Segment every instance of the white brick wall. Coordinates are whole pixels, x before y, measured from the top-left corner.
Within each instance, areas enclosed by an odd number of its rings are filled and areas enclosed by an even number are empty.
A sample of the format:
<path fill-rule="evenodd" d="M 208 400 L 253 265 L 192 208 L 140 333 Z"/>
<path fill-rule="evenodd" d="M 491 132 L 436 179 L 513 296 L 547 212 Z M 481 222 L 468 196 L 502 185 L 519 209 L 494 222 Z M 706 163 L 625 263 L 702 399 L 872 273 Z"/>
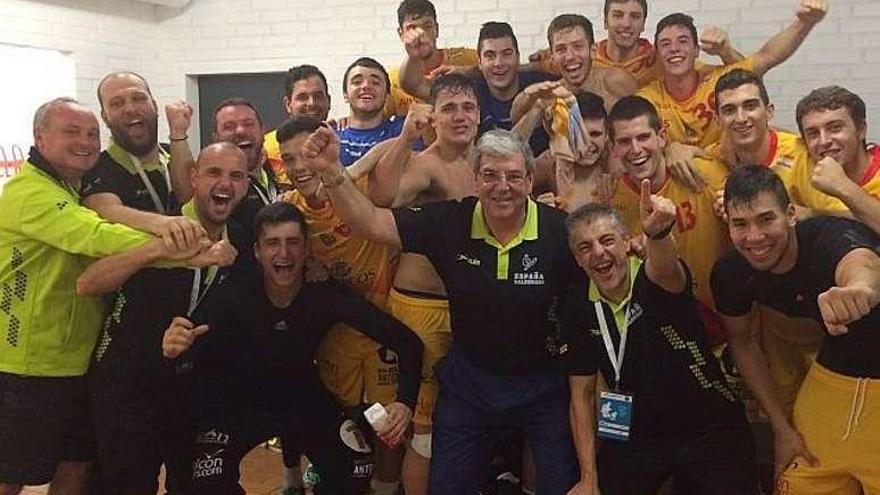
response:
<path fill-rule="evenodd" d="M 278 71 L 305 62 L 317 64 L 327 74 L 334 103 L 333 116 L 347 113 L 340 93 L 343 68 L 360 55 L 372 56 L 389 66 L 398 64 L 403 52 L 396 35 L 396 0 L 194 0 L 183 9 L 153 7 L 130 0 L 55 0 L 51 5 L 40 1 L 4 0 L 0 4 L 0 17 L 4 22 L 0 42 L 70 50 L 76 58 L 80 99 L 96 107 L 93 94 L 96 81 L 105 71 L 127 68 L 142 71 L 149 79 L 160 104 L 193 93 L 186 77 L 197 74 Z M 793 114 L 795 102 L 811 88 L 832 83 L 842 84 L 859 93 L 869 104 L 869 117 L 880 114 L 880 85 L 872 82 L 880 76 L 880 0 L 830 0 L 831 12 L 793 58 L 769 74 L 766 81 L 777 108 L 776 125 L 795 129 Z M 441 25 L 440 45 L 474 46 L 480 23 L 490 20 L 507 20 L 518 34 L 523 57 L 546 44 L 544 32 L 553 14 L 575 11 L 590 16 L 602 38 L 601 0 L 435 0 Z M 756 50 L 768 36 L 783 28 L 793 17 L 797 0 L 650 0 L 648 37 L 653 35 L 653 25 L 666 14 L 677 10 L 693 14 L 700 28 L 717 25 L 727 28 L 736 46 L 745 54 Z M 880 124 L 868 130 L 872 139 L 880 141 Z"/>

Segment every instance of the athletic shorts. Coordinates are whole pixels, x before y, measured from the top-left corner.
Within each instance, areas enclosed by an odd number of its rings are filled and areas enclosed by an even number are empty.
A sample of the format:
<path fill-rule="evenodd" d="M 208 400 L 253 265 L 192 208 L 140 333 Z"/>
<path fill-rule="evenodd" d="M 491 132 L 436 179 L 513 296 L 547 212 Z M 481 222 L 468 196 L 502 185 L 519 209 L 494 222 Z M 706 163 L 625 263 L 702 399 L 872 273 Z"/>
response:
<path fill-rule="evenodd" d="M 776 386 L 778 396 L 786 413 L 790 416 L 799 389 L 817 353 L 824 335 L 816 322 L 807 319 L 787 317 L 778 312 L 759 305 L 758 314 L 760 319 L 761 343 L 770 374 Z"/>
<path fill-rule="evenodd" d="M 398 361 L 396 353 L 390 349 L 379 344 L 359 331 L 345 325 L 335 325 L 327 334 L 318 351 L 318 360 L 321 379 L 343 407 L 354 407 L 363 403 L 379 402 L 386 405 L 394 401 L 396 397 L 398 382 Z"/>
<path fill-rule="evenodd" d="M 0 482 L 9 484 L 36 485 L 48 483 L 54 476 L 57 465 L 64 461 L 83 462 L 93 460 L 95 449 L 89 414 L 86 381 L 84 377 L 28 377 L 0 372 Z"/>
<path fill-rule="evenodd" d="M 794 425 L 803 436 L 810 451 L 820 462 L 814 468 L 799 458 L 783 473 L 777 484 L 776 495 L 857 495 L 861 493 L 868 495 L 880 495 L 880 379 L 856 379 L 832 372 L 814 362 L 797 397 L 794 410 Z"/>
<path fill-rule="evenodd" d="M 406 295 L 392 288 L 388 298 L 388 309 L 390 314 L 406 325 L 421 338 L 424 345 L 424 355 L 422 365 L 422 380 L 413 420 L 416 425 L 432 426 L 432 418 L 439 388 L 434 375 L 434 365 L 447 354 L 452 343 L 452 338 L 448 300 L 438 299 L 419 298 Z"/>

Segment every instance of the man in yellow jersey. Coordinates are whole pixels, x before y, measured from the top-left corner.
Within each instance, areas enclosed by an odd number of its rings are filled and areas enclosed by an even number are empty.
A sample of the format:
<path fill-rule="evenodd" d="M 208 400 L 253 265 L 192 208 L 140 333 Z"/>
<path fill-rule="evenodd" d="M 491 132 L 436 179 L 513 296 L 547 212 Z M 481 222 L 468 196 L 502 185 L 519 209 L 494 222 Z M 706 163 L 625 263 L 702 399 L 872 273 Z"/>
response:
<path fill-rule="evenodd" d="M 709 284 L 709 277 L 712 266 L 727 245 L 724 226 L 714 213 L 715 192 L 721 189 L 728 169 L 719 161 L 696 158 L 696 165 L 708 182 L 708 187 L 697 193 L 670 176 L 663 151 L 668 138 L 660 123 L 656 109 L 645 99 L 635 95 L 620 100 L 612 109 L 608 118 L 613 153 L 617 154 L 623 164 L 625 172 L 611 200 L 611 206 L 620 212 L 626 226 L 633 232 L 638 232 L 639 220 L 640 183 L 644 179 L 651 180 L 651 193 L 670 199 L 677 206 L 677 217 L 673 231 L 682 258 L 693 273 L 694 291 L 711 346 L 715 346 L 723 341 L 723 334 L 714 311 L 715 307 Z"/>
<path fill-rule="evenodd" d="M 824 204 L 832 199 L 811 186 L 809 174 L 798 172 L 802 170 L 812 170 L 813 163 L 800 136 L 770 127 L 774 111 L 762 80 L 757 74 L 741 69 L 736 69 L 721 77 L 716 85 L 715 95 L 718 117 L 722 127 L 722 140 L 706 149 L 710 155 L 723 161 L 730 171 L 749 165 L 763 165 L 776 172 L 785 185 L 793 204 L 799 207 L 799 216 L 807 217 L 828 207 Z M 806 319 L 789 317 L 761 304 L 759 311 L 762 348 L 767 358 L 770 373 L 774 380 L 784 410 L 790 412 L 794 405 L 794 399 L 819 346 L 821 333 L 817 323 Z M 715 208 L 723 207 L 719 196 Z"/>
<path fill-rule="evenodd" d="M 403 0 L 397 9 L 398 25 L 397 33 L 407 52 L 401 67 L 394 68 L 390 71 L 391 93 L 386 105 L 386 115 L 406 115 L 410 104 L 421 100 L 403 90 L 400 80 L 401 76 L 409 71 L 428 77 L 436 69 L 442 66 L 476 66 L 480 60 L 475 49 L 467 48 L 438 48 L 436 44 L 439 31 L 436 12 L 433 4 L 428 0 Z"/>
<path fill-rule="evenodd" d="M 604 0 L 604 23 L 608 38 L 597 43 L 593 61 L 595 67 L 616 67 L 629 72 L 637 81 L 640 87 L 644 86 L 657 78 L 656 58 L 654 48 L 650 41 L 642 37 L 648 12 L 647 0 Z M 700 39 L 701 47 L 704 53 L 719 56 L 724 64 L 730 64 L 742 60 L 743 56 L 730 45 L 727 32 L 722 29 L 713 27 L 704 31 Z M 530 56 L 530 61 L 538 62 L 542 70 L 558 74 L 560 70 L 553 64 L 549 50 L 542 50 Z"/>
<path fill-rule="evenodd" d="M 289 116 L 308 115 L 325 122 L 328 118 L 331 102 L 326 77 L 317 67 L 307 64 L 292 67 L 288 70 L 285 82 L 284 95 L 282 99 L 282 105 Z M 277 130 L 274 130 L 265 134 L 263 144 L 269 165 L 274 173 L 278 183 L 284 190 L 293 187 L 285 173 L 280 154 L 279 146 L 276 135 Z"/>
<path fill-rule="evenodd" d="M 294 116 L 278 128 L 282 160 L 295 188 L 281 198 L 303 212 L 307 223 L 310 258 L 336 281 L 350 288 L 384 310 L 396 267 L 399 253 L 385 245 L 355 237 L 336 213 L 318 177 L 303 165 L 299 153 L 306 138 L 322 124 L 308 115 Z M 318 353 L 318 362 L 322 380 L 344 407 L 356 407 L 366 401 L 388 404 L 396 400 L 398 374 L 397 357 L 393 352 L 348 326 L 337 325 L 327 335 Z M 373 187 L 375 167 L 395 166 L 409 158 L 411 142 L 418 138 L 419 125 L 427 125 L 429 108 L 424 105 L 412 106 L 410 116 L 404 126 L 402 137 L 378 145 L 350 167 L 348 172 L 359 178 L 355 181 L 376 205 L 390 206 L 395 197 L 381 194 L 382 189 Z M 374 494 L 393 493 L 399 484 L 400 456 L 395 457 L 383 444 L 377 444 L 377 468 L 374 478 Z"/>
<path fill-rule="evenodd" d="M 865 103 L 859 96 L 844 88 L 837 86 L 830 86 L 814 90 L 799 102 L 796 109 L 797 122 L 811 157 L 816 164 L 809 176 L 800 180 L 811 180 L 814 187 L 812 194 L 817 197 L 820 191 L 826 195 L 818 200 L 831 198 L 824 209 L 837 211 L 847 207 L 854 217 L 867 225 L 876 232 L 880 233 L 880 146 L 866 144 L 867 125 Z M 799 169 L 797 175 L 808 173 L 807 169 Z"/>
<path fill-rule="evenodd" d="M 659 79 L 642 88 L 638 94 L 652 102 L 657 109 L 670 140 L 705 148 L 721 138 L 721 128 L 715 117 L 714 91 L 717 80 L 725 73 L 737 68 L 749 70 L 761 75 L 783 62 L 793 54 L 816 24 L 824 18 L 828 9 L 826 0 L 802 0 L 794 22 L 785 29 L 771 38 L 756 52 L 742 61 L 731 65 L 696 67 L 696 62 L 700 51 L 697 42 L 697 31 L 690 16 L 678 13 L 668 15 L 658 23 L 655 36 L 655 45 L 661 74 Z"/>

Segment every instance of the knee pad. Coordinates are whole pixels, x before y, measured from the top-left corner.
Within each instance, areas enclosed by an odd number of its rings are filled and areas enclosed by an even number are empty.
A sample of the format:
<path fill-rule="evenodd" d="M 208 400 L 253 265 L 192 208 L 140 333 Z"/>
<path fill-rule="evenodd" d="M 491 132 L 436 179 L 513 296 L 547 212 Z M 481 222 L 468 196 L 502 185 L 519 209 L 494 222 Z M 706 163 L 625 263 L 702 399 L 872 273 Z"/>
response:
<path fill-rule="evenodd" d="M 410 441 L 410 446 L 415 453 L 426 459 L 431 459 L 431 453 L 432 433 L 414 433 Z"/>

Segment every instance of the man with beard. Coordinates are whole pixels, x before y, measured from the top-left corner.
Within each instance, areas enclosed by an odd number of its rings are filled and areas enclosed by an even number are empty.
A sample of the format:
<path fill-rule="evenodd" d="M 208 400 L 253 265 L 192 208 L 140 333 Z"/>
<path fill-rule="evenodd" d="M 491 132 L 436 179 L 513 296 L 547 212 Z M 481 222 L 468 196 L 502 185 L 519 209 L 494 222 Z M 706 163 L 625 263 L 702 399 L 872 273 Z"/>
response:
<path fill-rule="evenodd" d="M 92 411 L 98 444 L 99 490 L 105 494 L 117 493 L 151 495 L 156 493 L 159 470 L 164 463 L 167 474 L 166 491 L 175 494 L 186 493 L 190 475 L 189 460 L 192 432 L 190 424 L 189 398 L 174 387 L 175 375 L 187 370 L 167 365 L 161 358 L 162 335 L 168 322 L 176 315 L 192 313 L 211 293 L 211 289 L 224 283 L 231 270 L 244 270 L 245 256 L 233 268 L 145 268 L 153 261 L 149 258 L 118 255 L 100 260 L 89 266 L 77 280 L 78 292 L 92 296 L 117 290 L 90 371 L 89 379 Z M 248 241 L 238 225 L 226 222 L 247 190 L 247 159 L 242 151 L 231 143 L 221 142 L 210 145 L 201 152 L 192 174 L 193 199 L 182 206 L 180 212 L 203 227 L 225 265 L 231 264 L 238 250 L 248 249 Z"/>
<path fill-rule="evenodd" d="M 803 181 L 810 180 L 814 188 L 809 196 L 822 203 L 825 209 L 839 212 L 847 210 L 856 218 L 880 234 L 880 146 L 866 144 L 867 129 L 865 103 L 857 94 L 838 86 L 829 86 L 816 89 L 799 101 L 796 111 L 798 125 L 815 166 L 811 169 L 804 167 L 796 171 L 796 176 Z"/>
<path fill-rule="evenodd" d="M 263 151 L 264 134 L 262 119 L 256 107 L 249 101 L 239 98 L 231 98 L 222 102 L 215 108 L 213 116 L 214 128 L 213 138 L 215 142 L 224 141 L 238 146 L 247 158 L 248 174 L 248 186 L 246 195 L 236 207 L 231 218 L 243 227 L 249 239 L 253 239 L 252 234 L 252 223 L 254 215 L 264 206 L 275 201 L 278 195 L 277 183 Z"/>
<path fill-rule="evenodd" d="M 732 65 L 696 67 L 700 49 L 696 29 L 690 16 L 679 13 L 671 14 L 658 21 L 655 38 L 655 45 L 662 72 L 660 78 L 641 89 L 638 94 L 652 102 L 658 111 L 671 140 L 690 145 L 704 148 L 718 141 L 721 135 L 721 128 L 715 115 L 714 88 L 719 78 L 724 74 L 738 68 L 748 70 L 762 75 L 785 61 L 794 53 L 816 24 L 824 18 L 828 8 L 825 0 L 802 0 L 794 22 L 785 29 L 772 37 L 757 51 L 743 60 Z"/>
<path fill-rule="evenodd" d="M 673 226 L 679 253 L 693 274 L 694 294 L 698 304 L 710 345 L 719 345 L 725 339 L 714 309 L 715 305 L 709 284 L 711 268 L 727 246 L 723 222 L 714 213 L 716 192 L 721 190 L 728 170 L 720 161 L 695 158 L 696 166 L 709 183 L 701 192 L 695 192 L 670 175 L 663 150 L 667 145 L 667 138 L 656 110 L 650 102 L 638 96 L 631 96 L 620 100 L 609 114 L 609 128 L 612 150 L 620 159 L 625 170 L 610 201 L 610 205 L 620 212 L 625 225 L 632 232 L 638 232 L 640 185 L 645 178 L 650 181 L 651 193 L 663 196 L 671 200 L 677 208 L 676 222 Z"/>
<path fill-rule="evenodd" d="M 307 115 L 326 122 L 330 111 L 331 100 L 325 75 L 314 65 L 304 64 L 297 66 L 291 67 L 287 73 L 282 104 L 288 116 Z M 277 183 L 285 189 L 293 186 L 286 175 L 280 155 L 280 150 L 276 135 L 277 129 L 265 134 L 264 141 L 264 146 L 268 162 L 276 178 Z"/>
<path fill-rule="evenodd" d="M 405 119 L 401 116 L 394 115 L 386 119 L 383 112 L 389 92 L 390 83 L 388 75 L 383 66 L 370 57 L 362 57 L 350 65 L 343 76 L 343 84 L 345 100 L 349 105 L 350 111 L 348 126 L 338 132 L 341 142 L 340 162 L 347 167 L 353 164 L 379 143 L 398 136 L 403 128 Z M 417 141 L 415 148 L 422 149 Z"/>
<path fill-rule="evenodd" d="M 191 111 L 185 103 L 179 102 L 168 106 L 171 148 L 166 149 L 159 145 L 157 134 L 158 109 L 147 82 L 138 74 L 131 72 L 115 72 L 104 77 L 98 85 L 97 93 L 101 108 L 101 115 L 112 136 L 110 145 L 100 156 L 98 163 L 84 178 L 82 192 L 84 205 L 98 212 L 103 218 L 163 237 L 166 241 L 184 247 L 204 237 L 204 231 L 188 218 L 169 215 L 178 207 L 178 201 L 187 201 L 191 195 L 187 177 L 180 177 L 181 167 L 174 167 L 170 152 L 176 148 L 188 148 L 186 140 Z"/>
<path fill-rule="evenodd" d="M 105 307 L 99 298 L 77 295 L 77 278 L 92 259 L 125 252 L 134 257 L 171 258 L 176 248 L 148 234 L 106 220 L 79 204 L 78 188 L 84 174 L 96 164 L 100 150 L 99 125 L 94 114 L 71 98 L 58 98 L 41 105 L 33 117 L 34 145 L 20 172 L 4 186 L 0 200 L 0 284 L 0 327 L 5 335 L 0 344 L 0 462 L 0 494 L 18 494 L 24 485 L 39 485 L 52 481 L 52 493 L 85 494 L 87 468 L 94 454 L 85 372 L 99 333 Z M 184 259 L 194 253 L 183 253 Z"/>
<path fill-rule="evenodd" d="M 712 272 L 712 288 L 729 337 L 729 343 L 741 375 L 771 420 L 775 436 L 777 494 L 832 494 L 851 495 L 879 491 L 877 435 L 880 430 L 877 395 L 880 384 L 880 312 L 876 309 L 880 298 L 880 257 L 876 254 L 880 238 L 863 224 L 847 219 L 822 216 L 798 222 L 781 179 L 765 167 L 751 166 L 736 170 L 726 181 L 724 200 L 731 240 L 735 248 L 719 259 Z M 752 324 L 753 308 L 757 302 L 789 315 L 809 318 L 821 324 L 826 331 L 819 353 L 797 395 L 793 416 L 789 417 L 778 403 L 759 343 L 759 328 Z"/>

